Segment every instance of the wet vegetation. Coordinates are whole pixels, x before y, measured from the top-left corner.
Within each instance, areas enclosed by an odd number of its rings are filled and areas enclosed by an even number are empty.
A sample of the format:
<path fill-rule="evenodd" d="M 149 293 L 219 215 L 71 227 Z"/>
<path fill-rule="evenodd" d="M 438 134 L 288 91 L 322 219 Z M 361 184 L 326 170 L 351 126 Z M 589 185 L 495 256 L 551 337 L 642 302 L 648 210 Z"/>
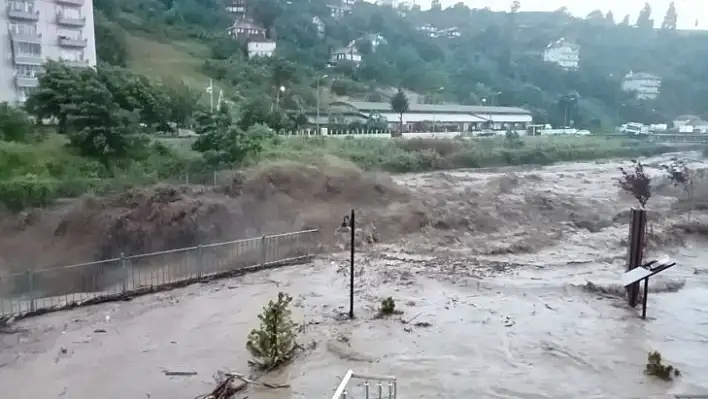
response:
<path fill-rule="evenodd" d="M 396 309 L 396 306 L 394 298 L 389 296 L 389 297 L 382 299 L 380 305 L 378 317 L 383 317 L 400 314 L 404 313 L 400 310 Z"/>
<path fill-rule="evenodd" d="M 248 337 L 246 347 L 255 358 L 248 363 L 257 368 L 264 370 L 271 370 L 288 362 L 291 358 L 296 348 L 297 325 L 292 320 L 289 306 L 293 297 L 280 291 L 276 301 L 271 301 L 264 307 L 263 311 L 258 317 L 261 322 L 260 327 L 251 331 Z"/>
<path fill-rule="evenodd" d="M 644 166 L 639 160 L 632 160 L 632 167 L 631 169 L 620 167 L 622 175 L 618 182 L 620 188 L 635 198 L 643 209 L 651 197 L 651 177 L 645 173 Z"/>
<path fill-rule="evenodd" d="M 671 365 L 666 365 L 662 364 L 662 355 L 657 351 L 648 353 L 648 359 L 644 373 L 647 375 L 653 376 L 665 381 L 671 381 L 675 378 L 680 376 L 681 374 L 680 370 Z"/>

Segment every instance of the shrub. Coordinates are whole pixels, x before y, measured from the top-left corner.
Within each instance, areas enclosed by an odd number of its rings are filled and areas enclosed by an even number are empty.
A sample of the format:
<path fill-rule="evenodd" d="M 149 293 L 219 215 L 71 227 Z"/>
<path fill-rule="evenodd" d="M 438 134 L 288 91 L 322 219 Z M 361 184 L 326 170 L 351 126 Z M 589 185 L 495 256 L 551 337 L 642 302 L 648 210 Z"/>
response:
<path fill-rule="evenodd" d="M 280 291 L 275 302 L 271 300 L 264 308 L 262 313 L 258 317 L 261 322 L 260 327 L 251 331 L 246 346 L 255 359 L 249 363 L 260 369 L 273 369 L 289 361 L 297 345 L 295 341 L 297 327 L 291 318 L 289 307 L 292 297 Z"/>
<path fill-rule="evenodd" d="M 666 365 L 662 364 L 662 355 L 657 351 L 648 353 L 648 361 L 646 365 L 644 373 L 648 375 L 656 377 L 665 381 L 670 381 L 677 377 L 681 375 L 680 370 L 676 368 L 671 365 Z"/>
<path fill-rule="evenodd" d="M 388 316 L 396 314 L 402 314 L 402 311 L 396 309 L 395 301 L 391 296 L 386 298 L 382 299 L 380 306 L 379 312 L 379 316 L 382 317 Z"/>

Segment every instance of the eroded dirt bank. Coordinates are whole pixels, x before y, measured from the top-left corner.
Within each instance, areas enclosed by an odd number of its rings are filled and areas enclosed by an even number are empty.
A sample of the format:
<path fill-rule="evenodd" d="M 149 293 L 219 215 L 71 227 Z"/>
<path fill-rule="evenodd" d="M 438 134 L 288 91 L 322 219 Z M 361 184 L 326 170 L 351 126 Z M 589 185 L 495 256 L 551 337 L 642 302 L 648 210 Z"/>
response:
<path fill-rule="evenodd" d="M 320 257 L 314 264 L 272 271 L 146 297 L 38 317 L 15 324 L 16 333 L 0 334 L 0 384 L 9 399 L 30 397 L 103 398 L 192 398 L 213 388 L 212 374 L 220 369 L 246 370 L 245 336 L 256 323 L 259 309 L 281 289 L 294 296 L 296 318 L 307 326 L 302 343 L 317 342 L 317 348 L 271 379 L 291 382 L 292 390 L 248 392 L 250 398 L 329 398 L 345 370 L 398 375 L 401 397 L 567 398 L 642 398 L 671 392 L 708 393 L 708 359 L 699 351 L 708 345 L 706 329 L 708 301 L 708 270 L 703 235 L 706 216 L 695 210 L 690 225 L 685 214 L 676 211 L 680 192 L 659 181 L 651 202 L 651 255 L 670 253 L 680 265 L 652 283 L 656 294 L 650 297 L 649 321 L 643 322 L 614 295 L 624 263 L 627 214 L 633 200 L 620 194 L 614 184 L 618 163 L 566 164 L 531 170 L 458 171 L 396 177 L 398 186 L 387 183 L 397 199 L 377 202 L 374 191 L 363 194 L 372 206 L 360 208 L 367 228 L 383 236 L 380 243 L 362 244 L 357 264 L 357 321 L 341 321 L 339 316 L 347 302 L 347 254 Z M 658 383 L 641 375 L 648 350 L 658 350 L 685 374 L 674 384 Z M 403 319 L 373 320 L 378 300 L 390 294 L 404 311 Z M 198 372 L 193 377 L 166 377 L 162 369 Z M 324 208 L 334 214 L 331 232 L 350 202 L 338 209 Z"/>

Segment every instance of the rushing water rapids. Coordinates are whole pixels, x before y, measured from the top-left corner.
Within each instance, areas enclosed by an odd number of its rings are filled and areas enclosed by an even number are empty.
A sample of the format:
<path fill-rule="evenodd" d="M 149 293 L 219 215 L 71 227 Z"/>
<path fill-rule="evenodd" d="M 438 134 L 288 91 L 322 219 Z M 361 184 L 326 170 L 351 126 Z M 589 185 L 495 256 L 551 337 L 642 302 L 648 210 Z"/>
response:
<path fill-rule="evenodd" d="M 398 376 L 399 398 L 643 398 L 670 393 L 708 394 L 708 311 L 708 242 L 700 236 L 673 236 L 666 220 L 653 226 L 657 239 L 648 256 L 669 253 L 679 265 L 653 280 L 646 322 L 613 293 L 624 268 L 626 218 L 621 216 L 633 203 L 619 194 L 612 177 L 617 175 L 617 162 L 560 165 L 530 170 L 459 171 L 398 177 L 400 183 L 428 196 L 427 206 L 437 209 L 437 228 L 405 236 L 396 242 L 363 247 L 357 258 L 356 321 L 342 320 L 347 303 L 347 253 L 323 256 L 310 265 L 297 266 L 138 298 L 132 301 L 99 305 L 29 319 L 12 326 L 14 333 L 0 334 L 0 385 L 3 399 L 46 398 L 94 399 L 155 398 L 193 398 L 214 388 L 213 374 L 218 370 L 246 371 L 245 337 L 256 324 L 260 307 L 282 290 L 294 296 L 294 317 L 306 326 L 300 342 L 318 344 L 282 371 L 266 378 L 291 384 L 291 389 L 271 390 L 252 389 L 249 398 L 329 398 L 347 369 Z M 672 384 L 654 380 L 642 374 L 650 350 L 658 350 L 684 374 Z M 373 319 L 379 299 L 392 295 L 404 315 L 387 319 Z M 659 214 L 667 214 L 676 197 L 656 194 L 649 206 Z M 166 377 L 164 370 L 197 372 L 192 376 Z"/>

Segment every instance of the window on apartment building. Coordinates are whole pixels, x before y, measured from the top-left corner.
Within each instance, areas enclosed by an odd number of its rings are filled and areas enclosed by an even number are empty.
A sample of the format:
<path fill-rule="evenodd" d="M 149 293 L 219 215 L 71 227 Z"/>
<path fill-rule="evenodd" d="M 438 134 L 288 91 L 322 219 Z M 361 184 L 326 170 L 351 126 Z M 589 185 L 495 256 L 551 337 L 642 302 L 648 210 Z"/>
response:
<path fill-rule="evenodd" d="M 58 33 L 58 36 L 71 39 L 78 40 L 82 39 L 82 31 L 80 30 L 66 29 L 59 29 L 57 33 Z"/>
<path fill-rule="evenodd" d="M 58 12 L 64 17 L 68 18 L 81 19 L 82 17 L 81 9 L 79 8 L 75 8 L 64 6 L 58 6 Z"/>
<path fill-rule="evenodd" d="M 80 50 L 61 49 L 60 52 L 60 57 L 62 60 L 71 61 L 82 61 L 84 58 L 84 51 Z"/>
<path fill-rule="evenodd" d="M 9 30 L 12 34 L 27 35 L 36 35 L 38 31 L 36 24 L 19 23 L 12 22 L 9 25 Z"/>
<path fill-rule="evenodd" d="M 13 0 L 9 1 L 9 8 L 13 10 L 29 12 L 34 12 L 35 8 L 35 6 L 34 1 L 30 0 Z"/>
<path fill-rule="evenodd" d="M 24 55 L 30 55 L 37 56 L 41 55 L 41 45 L 34 43 L 24 43 L 20 42 L 15 45 L 15 50 L 17 54 Z"/>
<path fill-rule="evenodd" d="M 29 97 L 36 89 L 37 88 L 21 88 L 18 90 L 19 96 L 19 101 L 22 102 L 26 102 Z"/>
<path fill-rule="evenodd" d="M 16 68 L 16 72 L 17 76 L 33 78 L 38 76 L 41 71 L 41 67 L 40 66 L 32 65 L 18 65 Z"/>

